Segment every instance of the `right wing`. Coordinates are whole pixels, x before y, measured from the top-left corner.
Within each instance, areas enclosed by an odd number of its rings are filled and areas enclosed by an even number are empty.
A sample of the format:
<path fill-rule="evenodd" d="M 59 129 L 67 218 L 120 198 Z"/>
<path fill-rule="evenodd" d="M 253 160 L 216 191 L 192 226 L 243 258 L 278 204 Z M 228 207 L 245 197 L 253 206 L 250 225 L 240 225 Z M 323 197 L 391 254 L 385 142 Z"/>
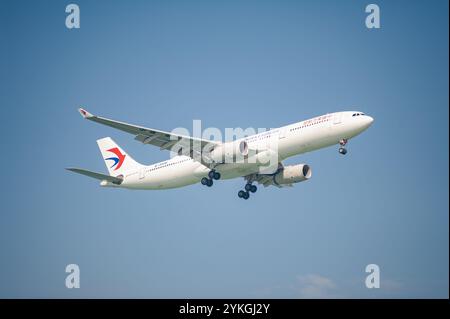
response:
<path fill-rule="evenodd" d="M 80 174 L 97 179 L 102 181 L 105 180 L 117 185 L 119 185 L 123 182 L 123 178 L 117 177 L 112 176 L 94 172 L 88 170 L 76 168 L 66 168 L 67 170 Z"/>

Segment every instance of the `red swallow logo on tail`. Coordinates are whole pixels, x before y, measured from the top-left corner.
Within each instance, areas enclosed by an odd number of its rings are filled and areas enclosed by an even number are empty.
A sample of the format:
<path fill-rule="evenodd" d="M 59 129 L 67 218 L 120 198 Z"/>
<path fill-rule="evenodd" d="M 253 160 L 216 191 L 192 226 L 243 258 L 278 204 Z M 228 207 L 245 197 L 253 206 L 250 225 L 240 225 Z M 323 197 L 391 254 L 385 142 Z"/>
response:
<path fill-rule="evenodd" d="M 116 147 L 114 148 L 108 149 L 107 151 L 112 153 L 116 155 L 116 157 L 111 157 L 104 159 L 106 160 L 110 160 L 114 161 L 113 165 L 110 168 L 116 167 L 115 168 L 114 170 L 118 170 L 122 165 L 126 156 L 127 155 L 122 154 L 118 148 Z"/>

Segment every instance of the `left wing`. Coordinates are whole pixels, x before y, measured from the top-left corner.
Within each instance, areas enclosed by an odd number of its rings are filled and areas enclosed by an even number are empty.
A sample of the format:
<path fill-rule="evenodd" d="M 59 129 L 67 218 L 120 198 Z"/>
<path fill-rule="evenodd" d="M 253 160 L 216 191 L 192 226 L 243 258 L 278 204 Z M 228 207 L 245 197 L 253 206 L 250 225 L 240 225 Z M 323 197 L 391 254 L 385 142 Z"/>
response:
<path fill-rule="evenodd" d="M 222 144 L 219 142 L 176 134 L 159 130 L 138 126 L 101 117 L 96 116 L 81 108 L 80 107 L 79 111 L 83 118 L 95 122 L 112 127 L 119 130 L 129 133 L 135 136 L 135 139 L 145 144 L 153 145 L 158 147 L 162 150 L 170 150 L 176 143 L 179 149 L 189 149 L 189 153 L 182 153 L 196 159 L 200 158 L 196 153 L 198 146 L 201 146 L 200 152 L 208 146 L 210 148 Z"/>

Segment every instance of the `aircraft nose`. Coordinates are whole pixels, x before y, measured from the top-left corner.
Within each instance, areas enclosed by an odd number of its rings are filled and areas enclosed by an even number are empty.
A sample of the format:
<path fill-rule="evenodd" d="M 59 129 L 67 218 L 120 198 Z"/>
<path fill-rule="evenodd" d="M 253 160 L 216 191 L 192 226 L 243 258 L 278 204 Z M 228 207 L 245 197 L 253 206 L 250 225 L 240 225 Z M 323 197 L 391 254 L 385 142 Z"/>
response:
<path fill-rule="evenodd" d="M 364 124 L 363 124 L 365 128 L 368 128 L 373 122 L 374 120 L 375 119 L 369 116 L 365 116 L 364 119 Z"/>

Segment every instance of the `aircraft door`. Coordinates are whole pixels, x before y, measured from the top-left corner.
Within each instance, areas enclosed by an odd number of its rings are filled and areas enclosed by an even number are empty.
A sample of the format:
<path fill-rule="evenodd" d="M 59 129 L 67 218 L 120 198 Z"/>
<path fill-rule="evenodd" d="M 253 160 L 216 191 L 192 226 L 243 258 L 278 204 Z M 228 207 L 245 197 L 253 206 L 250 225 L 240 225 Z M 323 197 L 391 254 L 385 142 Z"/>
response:
<path fill-rule="evenodd" d="M 342 113 L 340 112 L 336 113 L 335 112 L 333 120 L 333 124 L 337 124 L 341 123 L 342 117 Z"/>
<path fill-rule="evenodd" d="M 144 179 L 145 175 L 145 169 L 147 168 L 143 167 L 139 170 L 139 178 L 140 180 Z"/>

